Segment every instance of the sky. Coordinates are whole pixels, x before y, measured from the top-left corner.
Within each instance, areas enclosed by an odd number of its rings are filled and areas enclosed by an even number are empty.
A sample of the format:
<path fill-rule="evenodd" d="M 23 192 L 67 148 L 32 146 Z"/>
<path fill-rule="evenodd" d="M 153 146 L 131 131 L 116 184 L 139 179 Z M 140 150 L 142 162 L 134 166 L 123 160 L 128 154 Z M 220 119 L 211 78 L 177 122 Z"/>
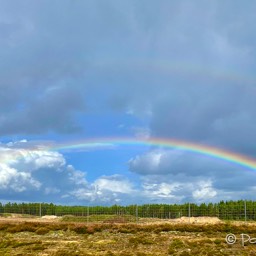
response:
<path fill-rule="evenodd" d="M 223 0 L 210 1 L 202 0 L 193 1 L 109 0 L 35 0 L 0 0 L 0 198 L 1 202 L 50 202 L 69 205 L 122 205 L 152 203 L 217 202 L 221 200 L 256 199 L 256 168 L 250 168 L 202 153 L 157 144 L 151 145 L 142 142 L 160 139 L 164 141 L 175 140 L 234 153 L 256 161 L 256 74 L 256 30 L 255 1 Z"/>

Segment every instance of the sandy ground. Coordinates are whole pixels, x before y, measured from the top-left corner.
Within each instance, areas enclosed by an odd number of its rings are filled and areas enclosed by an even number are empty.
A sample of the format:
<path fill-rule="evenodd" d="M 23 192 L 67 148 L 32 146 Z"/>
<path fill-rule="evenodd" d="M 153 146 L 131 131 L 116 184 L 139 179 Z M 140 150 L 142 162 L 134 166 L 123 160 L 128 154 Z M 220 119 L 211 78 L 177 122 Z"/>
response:
<path fill-rule="evenodd" d="M 17 214 L 12 214 L 11 216 L 7 217 L 0 217 L 0 223 L 3 222 L 49 222 L 55 222 L 60 220 L 62 218 L 60 218 L 56 216 L 51 215 L 39 217 L 22 217 L 21 215 Z"/>
<path fill-rule="evenodd" d="M 152 223 L 156 224 L 165 223 L 181 223 L 202 224 L 215 224 L 223 222 L 218 218 L 216 217 L 180 217 L 182 218 L 172 219 L 167 219 L 147 218 L 143 218 L 139 219 L 138 223 L 144 224 L 148 223 L 148 224 Z M 7 217 L 0 217 L 0 223 L 3 222 L 41 222 L 48 223 L 57 222 L 61 220 L 61 217 L 56 216 L 52 215 L 48 215 L 40 217 L 22 217 L 21 215 L 17 214 L 12 214 L 11 216 Z"/>

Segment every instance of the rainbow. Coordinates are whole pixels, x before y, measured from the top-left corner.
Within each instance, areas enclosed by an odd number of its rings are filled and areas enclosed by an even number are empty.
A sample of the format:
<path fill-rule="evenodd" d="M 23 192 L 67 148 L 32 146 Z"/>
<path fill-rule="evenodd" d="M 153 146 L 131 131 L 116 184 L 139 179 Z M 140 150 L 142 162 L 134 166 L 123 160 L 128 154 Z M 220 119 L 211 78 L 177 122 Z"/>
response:
<path fill-rule="evenodd" d="M 218 159 L 247 168 L 252 170 L 256 170 L 256 159 L 251 158 L 241 154 L 210 146 L 203 144 L 201 144 L 173 139 L 165 138 L 152 138 L 148 139 L 128 138 L 98 138 L 94 139 L 90 139 L 82 141 L 72 142 L 60 144 L 55 144 L 47 149 L 53 151 L 70 150 L 92 148 L 128 146 L 151 146 L 163 148 L 167 148 L 181 150 L 186 152 L 190 152 L 209 157 Z"/>
<path fill-rule="evenodd" d="M 242 84 L 239 86 L 247 87 L 251 89 L 255 92 L 256 78 L 247 74 L 243 74 L 237 72 L 219 69 L 215 67 L 206 67 L 202 65 L 186 61 L 171 61 L 166 59 L 134 58 L 128 55 L 125 61 L 122 59 L 100 59 L 97 63 L 96 67 L 110 67 L 118 65 L 133 69 L 134 68 L 151 72 L 159 72 L 163 74 L 186 75 L 191 76 L 197 78 L 203 78 L 216 79 L 222 81 L 230 81 L 234 85 L 238 85 L 238 82 Z"/>

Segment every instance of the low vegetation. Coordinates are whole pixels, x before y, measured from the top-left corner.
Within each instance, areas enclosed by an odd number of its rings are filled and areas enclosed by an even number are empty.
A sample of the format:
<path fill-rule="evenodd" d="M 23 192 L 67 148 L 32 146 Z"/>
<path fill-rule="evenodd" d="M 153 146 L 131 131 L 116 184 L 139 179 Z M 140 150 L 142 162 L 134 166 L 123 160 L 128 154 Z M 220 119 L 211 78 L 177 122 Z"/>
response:
<path fill-rule="evenodd" d="M 123 223 L 134 222 L 136 221 L 136 217 L 131 215 L 112 215 L 102 214 L 100 215 L 94 215 L 82 216 L 66 215 L 62 216 L 61 220 L 65 222 L 95 222 L 114 223 Z"/>
<path fill-rule="evenodd" d="M 147 223 L 139 224 L 126 222 L 112 223 L 108 216 L 100 223 L 87 223 L 85 219 L 77 218 L 73 216 L 65 216 L 61 221 L 57 220 L 46 222 L 27 221 L 26 217 L 23 221 L 18 223 L 6 220 L 0 222 L 0 255 L 43 255 L 72 256 L 76 255 L 93 256 L 158 256 L 175 255 L 179 256 L 194 255 L 256 255 L 256 245 L 246 242 L 244 248 L 239 241 L 232 245 L 228 245 L 225 238 L 228 233 L 232 233 L 238 236 L 242 233 L 248 234 L 252 237 L 256 237 L 256 226 L 253 222 L 249 223 L 228 222 L 213 224 L 165 223 Z"/>

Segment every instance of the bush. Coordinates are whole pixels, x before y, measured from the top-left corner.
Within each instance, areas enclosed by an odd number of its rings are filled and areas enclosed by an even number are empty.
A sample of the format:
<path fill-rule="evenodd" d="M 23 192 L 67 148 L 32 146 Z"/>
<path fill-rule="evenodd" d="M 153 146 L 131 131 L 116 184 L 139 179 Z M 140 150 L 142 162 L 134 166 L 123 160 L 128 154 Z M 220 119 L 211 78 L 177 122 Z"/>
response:
<path fill-rule="evenodd" d="M 37 226 L 33 223 L 25 223 L 27 222 L 19 224 L 11 225 L 9 223 L 9 227 L 6 230 L 6 231 L 11 233 L 24 232 L 35 232 L 37 228 Z"/>
<path fill-rule="evenodd" d="M 178 239 L 173 239 L 173 240 L 170 245 L 171 248 L 180 249 L 180 248 L 184 248 L 184 244 L 182 240 Z"/>
<path fill-rule="evenodd" d="M 144 236 L 140 235 L 141 236 L 132 237 L 129 239 L 129 243 L 133 244 L 134 245 L 142 244 L 146 245 L 147 244 L 153 244 L 154 242 L 155 241 L 151 240 L 148 238 Z"/>
<path fill-rule="evenodd" d="M 48 233 L 49 231 L 49 229 L 45 227 L 40 227 L 42 228 L 39 228 L 34 232 L 39 235 L 44 235 Z"/>

